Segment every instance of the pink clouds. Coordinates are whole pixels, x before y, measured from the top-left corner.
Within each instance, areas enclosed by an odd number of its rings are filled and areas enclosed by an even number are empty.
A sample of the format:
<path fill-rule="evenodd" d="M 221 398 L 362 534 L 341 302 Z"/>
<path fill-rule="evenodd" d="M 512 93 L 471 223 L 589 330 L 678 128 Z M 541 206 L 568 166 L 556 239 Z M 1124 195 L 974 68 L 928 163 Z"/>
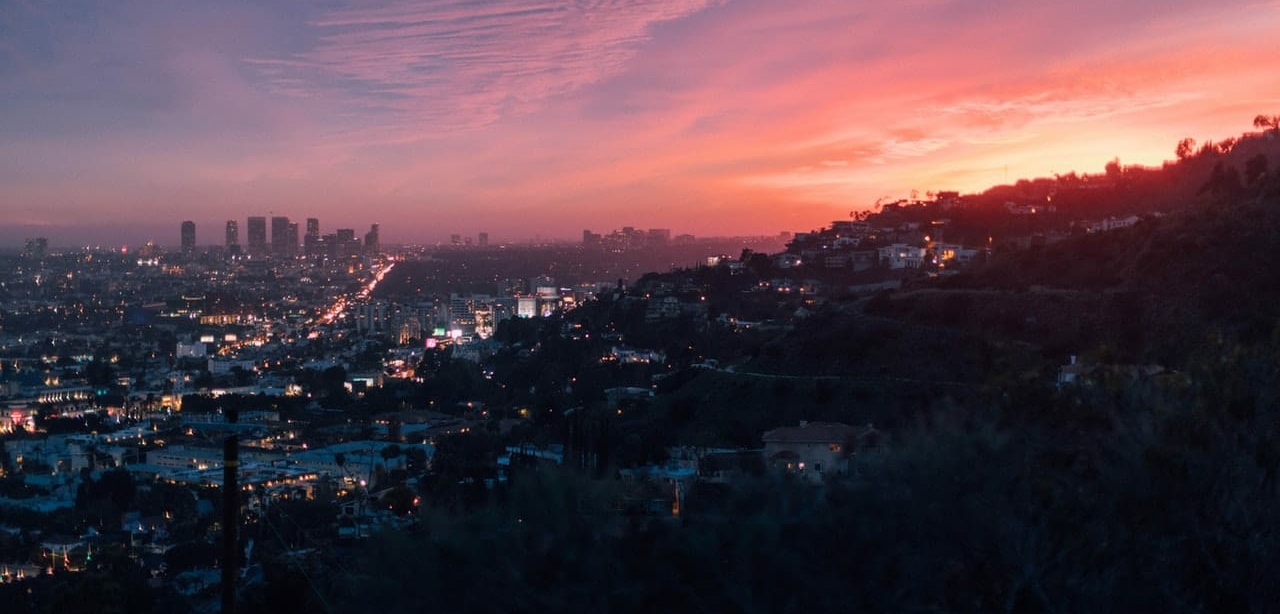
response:
<path fill-rule="evenodd" d="M 749 118 L 743 134 L 724 136 L 735 141 L 719 155 L 740 157 L 772 152 L 773 163 L 741 178 L 748 185 L 769 187 L 777 200 L 842 201 L 851 207 L 864 206 L 880 194 L 916 187 L 977 189 L 1004 179 L 998 169 L 1012 166 L 1013 177 L 1074 168 L 1090 171 L 1117 154 L 1131 162 L 1158 163 L 1185 126 L 1170 119 L 1200 116 L 1225 136 L 1241 130 L 1248 112 L 1230 118 L 1214 109 L 1212 119 L 1202 114 L 1246 93 L 1262 72 L 1269 44 L 1203 35 L 1212 25 L 1228 31 L 1248 13 L 1250 19 L 1275 20 L 1275 13 L 1257 15 L 1257 7 L 1219 7 L 1214 15 L 1196 14 L 1193 29 L 1186 14 L 1170 13 L 1167 19 L 1130 27 L 1131 40 L 1103 41 L 1092 31 L 1081 32 L 1082 46 L 1043 46 L 1032 33 L 1056 44 L 1067 39 L 1059 33 L 1028 28 L 1008 37 L 991 36 L 1010 25 L 995 19 L 954 33 L 929 22 L 913 31 L 914 49 L 900 49 L 900 40 L 877 36 L 850 14 L 847 28 L 814 29 L 801 19 L 804 46 L 783 44 L 796 37 L 776 37 L 735 73 L 742 96 L 718 105 L 746 104 L 753 108 L 783 111 Z M 896 50 L 891 53 L 869 53 L 865 62 L 788 62 L 815 50 L 835 58 L 858 56 L 866 46 L 863 35 Z M 720 83 L 694 95 L 692 106 L 714 107 L 729 94 Z M 1142 39 L 1142 30 L 1168 31 L 1171 23 L 1188 33 L 1179 39 Z M 743 28 L 719 27 L 732 40 L 742 32 L 766 27 L 763 21 L 747 19 Z M 849 160 L 847 167 L 820 168 L 813 162 L 832 157 Z M 1209 43 L 1218 45 L 1208 61 L 1187 58 Z M 1107 14 L 1073 6 L 1095 21 L 1104 22 Z M 771 64 L 795 67 L 789 74 L 769 74 Z M 800 111 L 793 106 L 806 95 L 810 98 Z M 1120 23 L 1102 23 L 1099 28 L 1119 29 Z M 1046 14 L 1032 21 L 1053 22 Z"/>
<path fill-rule="evenodd" d="M 278 92 L 294 95 L 337 96 L 349 111 L 364 112 L 369 134 L 394 142 L 480 128 L 506 117 L 528 114 L 554 98 L 564 96 L 619 73 L 647 39 L 652 24 L 684 17 L 712 5 L 711 0 L 671 0 L 664 2 L 620 0 L 475 3 L 464 0 L 401 2 L 376 8 L 362 7 L 330 11 L 309 22 L 319 31 L 317 46 L 284 60 L 258 59 L 251 62 L 263 69 Z"/>
<path fill-rule="evenodd" d="M 1180 137 L 1221 138 L 1248 129 L 1252 115 L 1280 107 L 1270 32 L 1280 30 L 1280 5 L 1231 0 L 1208 6 L 1193 0 L 1152 3 L 932 0 L 889 2 L 734 0 L 457 0 L 343 3 L 334 8 L 268 3 L 199 20 L 132 0 L 127 16 L 76 24 L 76 34 L 102 31 L 101 39 L 61 48 L 66 60 L 42 66 L 37 42 L 0 42 L 0 52 L 21 60 L 8 73 L 40 95 L 16 111 L 46 127 L 21 134 L 0 130 L 0 172 L 18 206 L 54 202 L 73 212 L 98 203 L 153 203 L 135 208 L 156 216 L 166 202 L 183 201 L 238 217 L 267 209 L 360 227 L 371 211 L 407 222 L 385 227 L 390 241 L 485 229 L 496 237 L 529 234 L 572 236 L 582 228 L 639 224 L 714 235 L 810 228 L 883 196 L 935 189 L 975 190 L 1003 180 L 1070 170 L 1095 171 L 1116 155 L 1127 163 L 1159 163 Z M 105 73 L 81 66 L 80 57 L 106 57 Z M 131 41 L 114 48 L 103 41 L 123 35 Z"/>

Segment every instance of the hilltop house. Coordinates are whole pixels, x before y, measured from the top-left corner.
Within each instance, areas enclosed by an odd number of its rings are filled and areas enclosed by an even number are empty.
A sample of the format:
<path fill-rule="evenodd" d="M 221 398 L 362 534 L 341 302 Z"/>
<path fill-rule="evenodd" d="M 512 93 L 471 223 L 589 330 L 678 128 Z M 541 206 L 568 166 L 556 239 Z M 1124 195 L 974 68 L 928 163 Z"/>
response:
<path fill-rule="evenodd" d="M 801 421 L 798 426 L 776 428 L 763 434 L 765 464 L 772 469 L 794 474 L 814 482 L 821 481 L 826 476 L 848 474 L 852 467 L 852 460 L 856 452 L 878 452 L 882 446 L 882 438 L 879 431 L 869 424 L 863 429 L 836 422 L 813 422 Z"/>
<path fill-rule="evenodd" d="M 849 466 L 850 445 L 856 434 L 855 428 L 841 423 L 800 421 L 799 426 L 777 428 L 766 432 L 763 436 L 765 461 L 768 466 L 778 470 L 799 475 L 814 481 L 820 481 L 824 475 L 840 475 L 848 472 Z"/>
<path fill-rule="evenodd" d="M 1137 224 L 1142 219 L 1135 215 L 1131 215 L 1123 218 L 1108 217 L 1110 218 L 1089 224 L 1088 229 L 1088 233 L 1095 233 L 1131 227 Z"/>
<path fill-rule="evenodd" d="M 890 269 L 919 268 L 925 255 L 925 249 L 901 243 L 896 243 L 889 246 L 879 248 L 879 259 L 882 265 Z"/>

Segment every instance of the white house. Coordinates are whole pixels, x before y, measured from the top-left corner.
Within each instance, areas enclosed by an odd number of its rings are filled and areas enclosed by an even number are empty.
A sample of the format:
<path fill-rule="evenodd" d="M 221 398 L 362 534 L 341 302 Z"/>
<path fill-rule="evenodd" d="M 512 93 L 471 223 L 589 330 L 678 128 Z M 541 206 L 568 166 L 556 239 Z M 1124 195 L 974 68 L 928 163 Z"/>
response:
<path fill-rule="evenodd" d="M 879 248 L 878 253 L 881 264 L 891 269 L 919 268 L 925 256 L 925 249 L 900 243 Z"/>
<path fill-rule="evenodd" d="M 1110 217 L 1104 220 L 1090 224 L 1088 231 L 1091 233 L 1102 232 L 1134 226 L 1141 218 L 1135 215 L 1131 215 L 1124 218 Z"/>

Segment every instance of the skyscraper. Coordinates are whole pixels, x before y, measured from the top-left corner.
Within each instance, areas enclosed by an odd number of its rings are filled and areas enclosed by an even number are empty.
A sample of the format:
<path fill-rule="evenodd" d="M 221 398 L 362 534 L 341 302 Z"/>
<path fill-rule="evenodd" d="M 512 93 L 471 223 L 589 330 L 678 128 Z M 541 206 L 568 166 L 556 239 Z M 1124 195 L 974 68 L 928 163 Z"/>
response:
<path fill-rule="evenodd" d="M 315 217 L 306 219 L 306 229 L 303 241 L 303 254 L 310 258 L 314 258 L 320 256 L 322 242 L 321 240 L 319 220 Z"/>
<path fill-rule="evenodd" d="M 291 247 L 289 241 L 290 235 L 289 228 L 290 224 L 288 216 L 273 216 L 271 219 L 271 251 L 274 256 L 279 257 L 291 257 L 296 249 L 296 237 Z"/>
<path fill-rule="evenodd" d="M 478 246 L 483 247 L 488 246 L 489 240 L 489 236 L 487 232 L 479 232 L 478 235 Z"/>
<path fill-rule="evenodd" d="M 247 233 L 248 247 L 249 254 L 255 256 L 267 255 L 267 241 L 266 218 L 261 216 L 248 217 Z"/>
<path fill-rule="evenodd" d="M 45 258 L 48 250 L 48 239 L 45 237 L 26 238 L 25 247 L 23 253 L 24 258 L 36 260 L 41 260 Z"/>
<path fill-rule="evenodd" d="M 181 253 L 188 255 L 193 254 L 195 250 L 196 238 L 195 222 L 189 220 L 181 222 Z"/>
<path fill-rule="evenodd" d="M 365 234 L 364 247 L 366 254 L 373 256 L 378 254 L 380 250 L 379 223 L 372 224 L 369 232 Z"/>
<path fill-rule="evenodd" d="M 228 255 L 237 256 L 241 255 L 241 249 L 239 243 L 239 231 L 238 222 L 234 220 L 227 220 L 225 228 L 225 248 Z"/>
<path fill-rule="evenodd" d="M 334 238 L 332 250 L 335 257 L 339 257 L 358 256 L 360 252 L 360 242 L 355 237 L 355 233 L 354 229 L 337 229 Z"/>
<path fill-rule="evenodd" d="M 295 222 L 290 222 L 287 226 L 287 230 L 286 243 L 288 251 L 287 257 L 295 257 L 298 255 L 299 235 L 299 225 Z"/>

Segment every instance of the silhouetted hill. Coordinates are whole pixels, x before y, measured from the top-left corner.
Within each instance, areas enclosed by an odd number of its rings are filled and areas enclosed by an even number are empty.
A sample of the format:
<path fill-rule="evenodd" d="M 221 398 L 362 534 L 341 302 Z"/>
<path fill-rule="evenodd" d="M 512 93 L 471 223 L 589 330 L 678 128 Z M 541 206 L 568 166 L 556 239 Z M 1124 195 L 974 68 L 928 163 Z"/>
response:
<path fill-rule="evenodd" d="M 1265 176 L 1237 192 L 1200 200 L 1194 205 L 1161 217 L 1148 217 L 1131 228 L 1074 236 L 1049 245 L 999 252 L 982 269 L 938 283 L 935 288 L 884 297 L 872 305 L 872 312 L 1034 341 L 1045 345 L 1050 354 L 1106 345 L 1129 360 L 1147 359 L 1177 364 L 1188 348 L 1215 333 L 1244 341 L 1270 338 L 1280 321 L 1280 273 L 1271 262 L 1280 245 L 1280 180 Z M 1211 170 L 1200 185 L 1211 187 L 1183 196 L 1191 200 L 1212 192 L 1213 177 L 1222 173 Z"/>

